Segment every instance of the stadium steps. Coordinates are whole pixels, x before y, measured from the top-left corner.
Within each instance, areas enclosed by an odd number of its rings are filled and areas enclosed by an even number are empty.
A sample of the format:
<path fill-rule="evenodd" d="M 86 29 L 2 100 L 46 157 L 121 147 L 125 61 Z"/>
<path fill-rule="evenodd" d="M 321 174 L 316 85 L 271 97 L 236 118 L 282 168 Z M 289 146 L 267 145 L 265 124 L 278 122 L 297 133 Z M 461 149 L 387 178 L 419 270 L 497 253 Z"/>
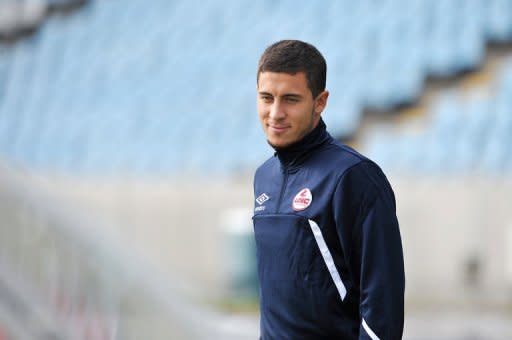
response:
<path fill-rule="evenodd" d="M 345 141 L 348 144 L 355 147 L 359 147 L 364 144 L 364 140 L 377 130 L 382 130 L 400 133 L 406 131 L 414 131 L 417 129 L 424 129 L 426 124 L 430 118 L 432 108 L 434 103 L 444 94 L 448 92 L 456 92 L 460 94 L 462 98 L 474 95 L 476 91 L 483 94 L 491 94 L 493 83 L 498 76 L 499 68 L 512 54 L 512 43 L 491 44 L 487 46 L 486 58 L 480 67 L 472 72 L 468 72 L 454 76 L 442 78 L 436 77 L 431 77 L 426 80 L 424 84 L 424 89 L 420 97 L 416 102 L 409 105 L 405 105 L 385 112 L 373 110 L 365 110 L 362 116 L 361 123 L 358 132 L 353 136 Z"/>

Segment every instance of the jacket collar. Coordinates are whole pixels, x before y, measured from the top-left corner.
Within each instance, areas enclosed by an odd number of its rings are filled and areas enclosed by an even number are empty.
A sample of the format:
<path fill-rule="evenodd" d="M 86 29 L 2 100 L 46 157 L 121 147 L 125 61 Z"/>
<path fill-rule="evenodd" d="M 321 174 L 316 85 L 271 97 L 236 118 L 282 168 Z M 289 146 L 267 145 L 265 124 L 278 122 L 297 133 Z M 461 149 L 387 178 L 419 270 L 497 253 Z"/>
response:
<path fill-rule="evenodd" d="M 284 170 L 292 170 L 299 167 L 317 148 L 333 139 L 326 130 L 326 125 L 321 118 L 319 122 L 313 130 L 300 140 L 286 147 L 280 148 L 274 147 L 275 151 L 275 156 L 277 156 L 281 164 L 281 168 Z"/>

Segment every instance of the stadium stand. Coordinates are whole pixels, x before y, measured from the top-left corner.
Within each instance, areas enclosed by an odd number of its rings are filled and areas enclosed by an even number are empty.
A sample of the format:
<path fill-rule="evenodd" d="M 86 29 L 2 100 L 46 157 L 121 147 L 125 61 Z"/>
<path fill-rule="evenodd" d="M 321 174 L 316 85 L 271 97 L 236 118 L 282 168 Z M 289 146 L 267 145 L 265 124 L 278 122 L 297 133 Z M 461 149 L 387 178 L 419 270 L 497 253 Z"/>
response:
<path fill-rule="evenodd" d="M 463 174 L 498 175 L 509 174 L 512 170 L 512 153 L 510 148 L 512 132 L 512 116 L 510 112 L 512 93 L 512 61 L 507 61 L 499 71 L 500 76 L 494 94 L 475 93 L 469 98 L 464 98 L 461 93 L 452 91 L 444 94 L 438 99 L 429 115 L 431 119 L 420 132 L 408 128 L 400 134 L 382 131 L 371 136 L 367 142 L 365 149 L 369 157 L 375 160 L 386 169 L 403 173 L 455 175 Z"/>
<path fill-rule="evenodd" d="M 448 76 L 476 68 L 483 59 L 487 41 L 508 41 L 512 36 L 512 2 L 507 0 L 477 1 L 391 1 L 325 2 L 297 7 L 295 1 L 284 1 L 274 4 L 272 12 L 267 14 L 266 3 L 222 2 L 184 2 L 156 1 L 149 6 L 141 0 L 121 1 L 93 1 L 71 16 L 51 16 L 35 35 L 22 41 L 3 53 L 0 62 L 7 69 L 0 107 L 2 140 L 0 150 L 4 158 L 31 168 L 77 173 L 128 171 L 138 173 L 200 172 L 207 165 L 219 173 L 229 173 L 252 168 L 271 151 L 259 142 L 262 136 L 253 113 L 254 70 L 259 52 L 273 40 L 292 37 L 310 41 L 324 51 L 330 67 L 328 86 L 333 94 L 325 119 L 332 133 L 339 138 L 354 135 L 359 126 L 364 108 L 388 109 L 404 103 L 414 102 L 422 91 L 424 79 L 429 76 Z M 325 9 L 322 25 L 309 19 L 320 8 Z"/>

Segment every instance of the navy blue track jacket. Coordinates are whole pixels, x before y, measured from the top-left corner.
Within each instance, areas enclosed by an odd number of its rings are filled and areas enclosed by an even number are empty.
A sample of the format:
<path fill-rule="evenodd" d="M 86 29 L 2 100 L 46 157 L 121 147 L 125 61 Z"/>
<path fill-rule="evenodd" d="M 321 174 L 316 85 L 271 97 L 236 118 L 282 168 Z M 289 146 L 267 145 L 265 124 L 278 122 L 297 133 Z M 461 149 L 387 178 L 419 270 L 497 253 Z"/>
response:
<path fill-rule="evenodd" d="M 257 169 L 254 182 L 255 204 L 253 221 L 257 250 L 258 275 L 260 283 L 260 331 L 262 340 L 307 339 L 367 339 L 376 340 L 401 339 L 403 330 L 404 288 L 405 284 L 402 245 L 396 213 L 394 193 L 381 169 L 374 163 L 352 149 L 337 142 L 328 133 L 321 119 L 318 126 L 300 141 L 289 147 L 277 150 L 275 155 Z"/>

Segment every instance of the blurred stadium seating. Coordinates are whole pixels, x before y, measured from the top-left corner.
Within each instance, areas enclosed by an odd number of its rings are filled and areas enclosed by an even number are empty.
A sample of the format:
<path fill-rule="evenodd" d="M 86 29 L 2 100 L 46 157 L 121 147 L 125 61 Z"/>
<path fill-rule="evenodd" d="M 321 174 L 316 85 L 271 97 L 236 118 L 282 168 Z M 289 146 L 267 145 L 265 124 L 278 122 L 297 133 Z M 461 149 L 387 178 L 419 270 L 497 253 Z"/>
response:
<path fill-rule="evenodd" d="M 293 0 L 274 3 L 270 12 L 266 2 L 196 2 L 155 1 L 149 6 L 142 0 L 121 1 L 93 1 L 70 16 L 51 16 L 34 35 L 4 50 L 0 61 L 4 93 L 0 100 L 1 130 L 0 152 L 4 157 L 32 168 L 78 173 L 128 171 L 145 173 L 194 171 L 200 173 L 205 166 L 219 173 L 231 173 L 254 168 L 269 153 L 269 149 L 260 143 L 262 136 L 253 112 L 254 70 L 260 51 L 273 40 L 290 37 L 311 41 L 324 52 L 330 66 L 328 86 L 333 94 L 325 119 L 332 133 L 339 138 L 352 136 L 357 132 L 364 107 L 386 110 L 401 104 L 414 102 L 421 93 L 424 81 L 428 76 L 449 76 L 477 68 L 484 59 L 486 42 L 507 41 L 512 37 L 512 2 L 507 0 L 477 1 L 358 1 L 324 2 L 299 6 Z M 324 16 L 322 24 L 310 19 L 315 10 Z M 46 5 L 66 1 L 49 1 Z"/>
<path fill-rule="evenodd" d="M 383 168 L 404 173 L 447 175 L 473 174 L 478 175 L 510 175 L 512 171 L 512 122 L 512 62 L 508 61 L 498 71 L 500 75 L 494 94 L 479 93 L 477 89 L 468 99 L 459 92 L 453 91 L 445 93 L 435 102 L 433 110 L 429 114 L 429 120 L 420 132 L 407 129 L 398 134 L 392 132 L 382 132 L 374 134 L 367 141 L 365 148 L 367 155 L 378 162 Z"/>

